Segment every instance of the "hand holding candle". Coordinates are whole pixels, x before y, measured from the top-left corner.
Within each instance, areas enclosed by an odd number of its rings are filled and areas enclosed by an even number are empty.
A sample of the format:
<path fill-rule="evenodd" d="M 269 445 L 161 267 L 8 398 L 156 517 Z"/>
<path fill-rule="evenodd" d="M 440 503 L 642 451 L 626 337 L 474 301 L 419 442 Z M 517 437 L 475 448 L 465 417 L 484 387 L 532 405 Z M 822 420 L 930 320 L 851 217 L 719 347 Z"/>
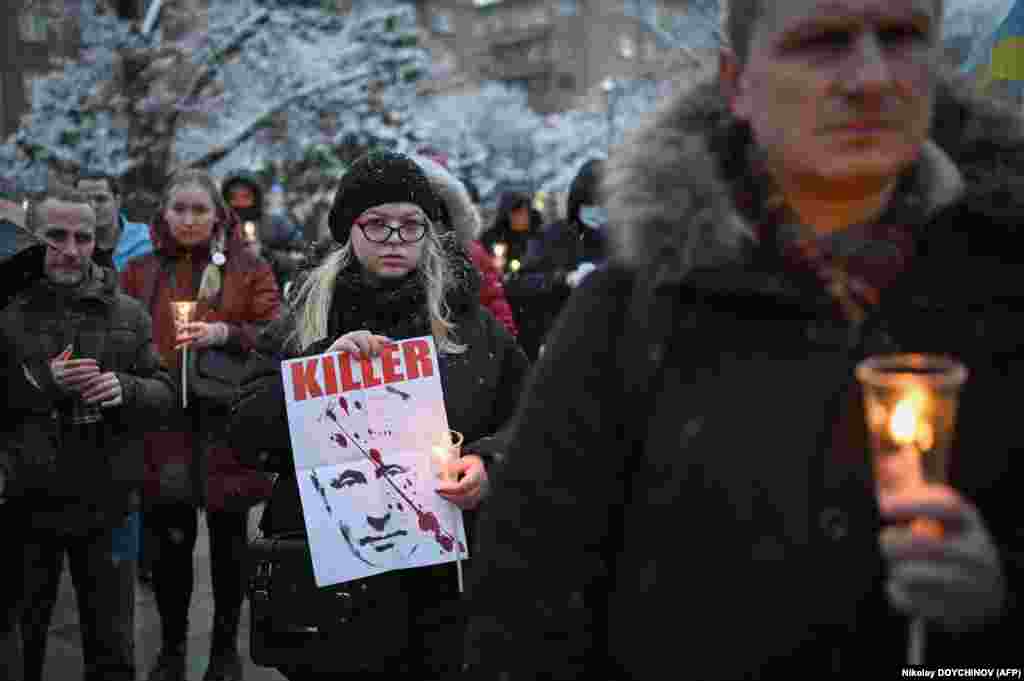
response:
<path fill-rule="evenodd" d="M 905 561 L 896 547 L 909 543 L 928 542 L 944 546 L 945 527 L 942 512 L 927 513 L 927 506 L 919 506 L 920 515 L 893 512 L 892 499 L 901 495 L 905 502 L 926 498 L 930 489 L 946 489 L 950 448 L 953 440 L 958 393 L 968 373 L 960 363 L 948 358 L 916 354 L 900 354 L 868 358 L 857 367 L 856 374 L 864 389 L 864 401 L 878 493 L 888 518 L 901 524 L 882 530 L 882 544 L 890 563 L 889 591 L 891 600 L 896 607 L 916 615 L 910 622 L 907 660 L 910 665 L 923 665 L 926 632 L 922 608 L 913 608 L 914 600 L 908 593 L 906 575 L 942 567 L 941 561 Z M 945 607 L 948 603 L 927 593 L 917 598 Z"/>
<path fill-rule="evenodd" d="M 193 321 L 195 314 L 197 305 L 196 301 L 172 301 L 171 304 L 176 337 L 177 338 L 185 335 L 189 324 Z M 181 347 L 182 353 L 181 371 L 182 381 L 182 405 L 185 409 L 188 403 L 187 396 L 187 386 L 188 346 L 187 343 Z"/>
<path fill-rule="evenodd" d="M 461 446 L 463 442 L 463 435 L 457 431 L 448 431 L 444 436 L 439 444 L 433 445 L 431 453 L 431 462 L 433 470 L 439 479 L 445 482 L 455 482 L 459 478 L 455 469 L 455 464 L 461 456 Z"/>
<path fill-rule="evenodd" d="M 460 453 L 463 440 L 462 433 L 452 430 L 445 435 L 443 442 L 432 447 L 431 464 L 441 482 L 437 489 L 438 494 L 461 509 L 472 509 L 479 503 L 486 480 L 486 471 L 479 456 L 471 455 L 463 458 Z M 457 574 L 459 593 L 464 590 L 460 550 L 457 560 Z"/>

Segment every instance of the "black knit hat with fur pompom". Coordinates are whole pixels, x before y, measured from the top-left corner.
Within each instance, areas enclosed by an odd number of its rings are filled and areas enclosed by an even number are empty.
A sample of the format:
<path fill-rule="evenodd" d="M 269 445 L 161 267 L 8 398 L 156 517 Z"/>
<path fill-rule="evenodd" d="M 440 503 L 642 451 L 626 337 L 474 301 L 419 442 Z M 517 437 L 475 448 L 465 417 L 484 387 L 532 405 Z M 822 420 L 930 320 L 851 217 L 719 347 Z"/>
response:
<path fill-rule="evenodd" d="M 348 242 L 355 219 L 370 208 L 389 203 L 411 203 L 420 207 L 431 221 L 437 223 L 440 218 L 440 203 L 425 174 L 418 164 L 408 157 L 392 151 L 373 151 L 357 159 L 340 181 L 328 218 L 330 230 L 335 241 L 341 244 Z"/>

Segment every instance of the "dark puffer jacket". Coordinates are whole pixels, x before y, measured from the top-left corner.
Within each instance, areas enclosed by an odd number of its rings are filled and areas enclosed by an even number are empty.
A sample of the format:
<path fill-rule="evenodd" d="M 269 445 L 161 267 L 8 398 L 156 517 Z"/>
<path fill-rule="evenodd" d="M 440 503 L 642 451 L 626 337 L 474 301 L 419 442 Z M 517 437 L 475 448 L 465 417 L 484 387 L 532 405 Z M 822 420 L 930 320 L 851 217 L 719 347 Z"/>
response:
<path fill-rule="evenodd" d="M 116 272 L 95 266 L 89 279 L 74 289 L 53 286 L 42 279 L 20 293 L 0 314 L 0 337 L 4 351 L 3 364 L 7 411 L 4 448 L 14 468 L 9 493 L 34 526 L 67 532 L 81 532 L 114 525 L 128 512 L 137 507 L 143 472 L 143 433 L 156 427 L 175 405 L 176 391 L 154 347 L 151 319 L 140 303 L 118 292 Z M 101 371 L 115 371 L 124 391 L 123 406 L 102 409 L 103 419 L 99 424 L 72 427 L 67 421 L 72 399 L 54 383 L 48 362 L 72 343 L 75 357 L 98 357 Z M 29 384 L 29 374 L 39 387 Z"/>

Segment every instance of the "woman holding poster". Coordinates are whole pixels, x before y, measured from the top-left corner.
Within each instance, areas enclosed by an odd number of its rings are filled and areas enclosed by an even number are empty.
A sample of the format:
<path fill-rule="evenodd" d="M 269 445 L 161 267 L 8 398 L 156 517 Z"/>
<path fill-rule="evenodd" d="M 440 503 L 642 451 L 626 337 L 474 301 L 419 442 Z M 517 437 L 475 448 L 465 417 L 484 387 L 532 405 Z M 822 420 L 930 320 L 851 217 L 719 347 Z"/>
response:
<path fill-rule="evenodd" d="M 282 361 L 331 353 L 336 357 L 382 357 L 419 341 L 399 343 L 402 339 L 433 338 L 449 427 L 463 434 L 462 456 L 455 463 L 455 481 L 432 481 L 431 490 L 467 512 L 476 508 L 486 494 L 489 473 L 506 447 L 504 427 L 514 410 L 527 367 L 526 357 L 502 325 L 478 303 L 479 278 L 462 245 L 463 216 L 473 215 L 466 191 L 456 180 L 434 164 L 427 173 L 414 159 L 390 152 L 375 152 L 359 159 L 341 181 L 329 216 L 335 246 L 297 286 L 285 313 L 263 336 L 235 408 L 231 428 L 233 445 L 257 466 L 281 474 L 260 526 L 265 536 L 306 535 L 287 416 Z M 462 649 L 465 619 L 453 562 L 441 565 L 396 571 L 347 582 L 322 595 L 315 609 L 340 608 L 336 633 L 288 639 L 292 661 L 263 661 L 291 679 L 335 678 L 342 673 L 385 673 L 409 679 L 453 678 L 463 672 Z M 392 463 L 368 460 L 340 467 L 321 480 L 314 470 L 301 482 L 321 494 L 326 511 L 336 517 L 350 499 L 376 494 L 373 489 L 413 490 L 412 471 Z M 416 502 L 397 494 L 365 523 L 340 527 L 352 555 L 369 566 L 389 559 L 386 554 L 408 552 L 407 535 L 423 528 L 425 523 L 397 524 Z M 342 410 L 363 408 L 354 400 L 333 402 Z M 339 367 L 338 376 L 319 374 L 324 382 L 345 383 Z M 412 397 L 396 386 L 388 392 L 400 401 Z M 472 571 L 472 561 L 463 561 L 464 569 Z M 410 355 L 403 355 L 408 373 Z"/>

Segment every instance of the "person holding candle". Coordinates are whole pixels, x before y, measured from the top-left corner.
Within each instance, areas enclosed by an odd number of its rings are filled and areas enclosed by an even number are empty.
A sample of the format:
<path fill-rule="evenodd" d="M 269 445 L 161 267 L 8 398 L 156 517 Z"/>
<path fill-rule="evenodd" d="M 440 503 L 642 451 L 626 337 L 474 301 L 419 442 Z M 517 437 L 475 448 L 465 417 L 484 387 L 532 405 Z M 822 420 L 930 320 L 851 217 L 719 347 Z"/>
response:
<path fill-rule="evenodd" d="M 677 95 L 610 158 L 606 182 L 613 243 L 612 265 L 587 277 L 556 324 L 517 411 L 511 449 L 478 524 L 480 543 L 470 583 L 470 659 L 515 677 L 663 679 L 667 668 L 698 679 L 789 678 L 804 670 L 847 678 L 895 677 L 906 661 L 909 617 L 926 618 L 928 666 L 993 664 L 1017 656 L 1024 551 L 1018 510 L 1020 437 L 1016 401 L 1024 339 L 1015 322 L 1024 306 L 1020 273 L 1024 142 L 1019 114 L 979 98 L 940 68 L 943 2 L 934 0 L 730 0 L 722 32 L 727 38 L 715 77 Z M 866 357 L 899 351 L 951 354 L 971 372 L 959 402 L 949 485 L 921 484 L 893 494 L 877 494 L 856 365 Z M 912 519 L 940 522 L 942 535 L 906 531 Z"/>
<path fill-rule="evenodd" d="M 300 226 L 292 224 L 286 216 L 283 203 L 283 191 L 279 183 L 273 182 L 269 199 L 264 196 L 263 183 L 258 175 L 245 170 L 238 170 L 227 174 L 221 184 L 222 197 L 239 217 L 243 239 L 250 248 L 269 262 L 275 274 L 279 288 L 283 291 L 300 268 L 305 256 L 306 245 Z M 266 210 L 264 202 L 269 204 Z"/>
<path fill-rule="evenodd" d="M 151 319 L 143 305 L 118 291 L 117 273 L 92 261 L 96 243 L 96 215 L 86 195 L 63 187 L 53 187 L 26 210 L 27 225 L 46 245 L 29 247 L 4 264 L 20 269 L 19 288 L 0 310 L 0 339 L 5 397 L 4 439 L 0 451 L 0 499 L 3 503 L 5 527 L 11 531 L 1 602 L 6 606 L 0 630 L 3 678 L 31 681 L 43 680 L 49 629 L 66 556 L 75 589 L 82 632 L 85 679 L 134 681 L 134 557 L 117 553 L 114 537 L 132 530 L 143 478 L 144 434 L 174 405 L 175 389 L 154 348 Z"/>
<path fill-rule="evenodd" d="M 270 478 L 238 463 L 224 436 L 228 405 L 202 398 L 188 390 L 187 408 L 169 416 L 162 427 L 147 435 L 145 507 L 143 519 L 152 552 L 153 587 L 161 620 L 162 648 L 149 677 L 150 681 L 171 681 L 185 678 L 189 607 L 193 586 L 193 560 L 199 508 L 205 509 L 211 544 L 211 572 L 215 607 L 209 666 L 203 680 L 214 681 L 242 678 L 237 639 L 244 592 L 248 508 L 270 494 Z M 183 357 L 197 355 L 213 347 L 242 357 L 251 349 L 260 330 L 278 314 L 281 300 L 270 265 L 248 252 L 238 237 L 237 216 L 227 207 L 216 185 L 206 172 L 186 171 L 170 179 L 152 224 L 155 252 L 129 261 L 121 277 L 123 289 L 152 310 L 157 345 L 166 364 L 181 378 Z M 193 321 L 176 328 L 171 303 L 195 302 Z"/>
<path fill-rule="evenodd" d="M 467 206 L 440 203 L 460 200 L 466 193 L 439 193 L 428 174 L 410 157 L 383 150 L 359 158 L 340 182 L 330 214 L 331 233 L 337 245 L 304 277 L 284 314 L 266 333 L 236 405 L 230 431 L 235 447 L 256 465 L 281 474 L 260 525 L 266 538 L 305 533 L 292 457 L 280 366 L 281 359 L 341 350 L 371 356 L 393 340 L 432 334 L 439 350 L 441 377 L 449 425 L 464 435 L 461 458 L 455 459 L 456 482 L 438 482 L 438 493 L 469 512 L 485 498 L 493 469 L 507 445 L 503 427 L 513 411 L 527 367 L 526 357 L 506 330 L 479 302 L 477 273 L 462 245 L 463 237 L 441 219 L 465 213 Z M 462 673 L 463 616 L 455 564 L 389 573 L 346 584 L 356 615 L 334 634 L 285 639 L 295 657 L 307 661 L 302 666 L 282 664 L 277 667 L 290 680 L 332 679 L 343 673 L 386 673 L 391 678 L 452 678 Z M 325 589 L 323 609 L 342 608 L 342 599 Z M 472 533 L 473 515 L 465 516 L 467 530 Z M 465 570 L 472 570 L 472 560 L 463 562 Z"/>
<path fill-rule="evenodd" d="M 479 241 L 494 258 L 494 262 L 506 280 L 520 268 L 530 248 L 530 244 L 540 238 L 543 225 L 543 215 L 533 207 L 533 193 L 523 188 L 510 188 L 500 191 L 497 208 L 492 226 L 481 234 Z M 518 296 L 506 285 L 505 293 L 518 329 L 517 339 L 531 360 L 535 360 L 542 339 L 533 331 L 538 322 L 536 318 L 542 316 L 533 309 L 534 296 Z"/>

